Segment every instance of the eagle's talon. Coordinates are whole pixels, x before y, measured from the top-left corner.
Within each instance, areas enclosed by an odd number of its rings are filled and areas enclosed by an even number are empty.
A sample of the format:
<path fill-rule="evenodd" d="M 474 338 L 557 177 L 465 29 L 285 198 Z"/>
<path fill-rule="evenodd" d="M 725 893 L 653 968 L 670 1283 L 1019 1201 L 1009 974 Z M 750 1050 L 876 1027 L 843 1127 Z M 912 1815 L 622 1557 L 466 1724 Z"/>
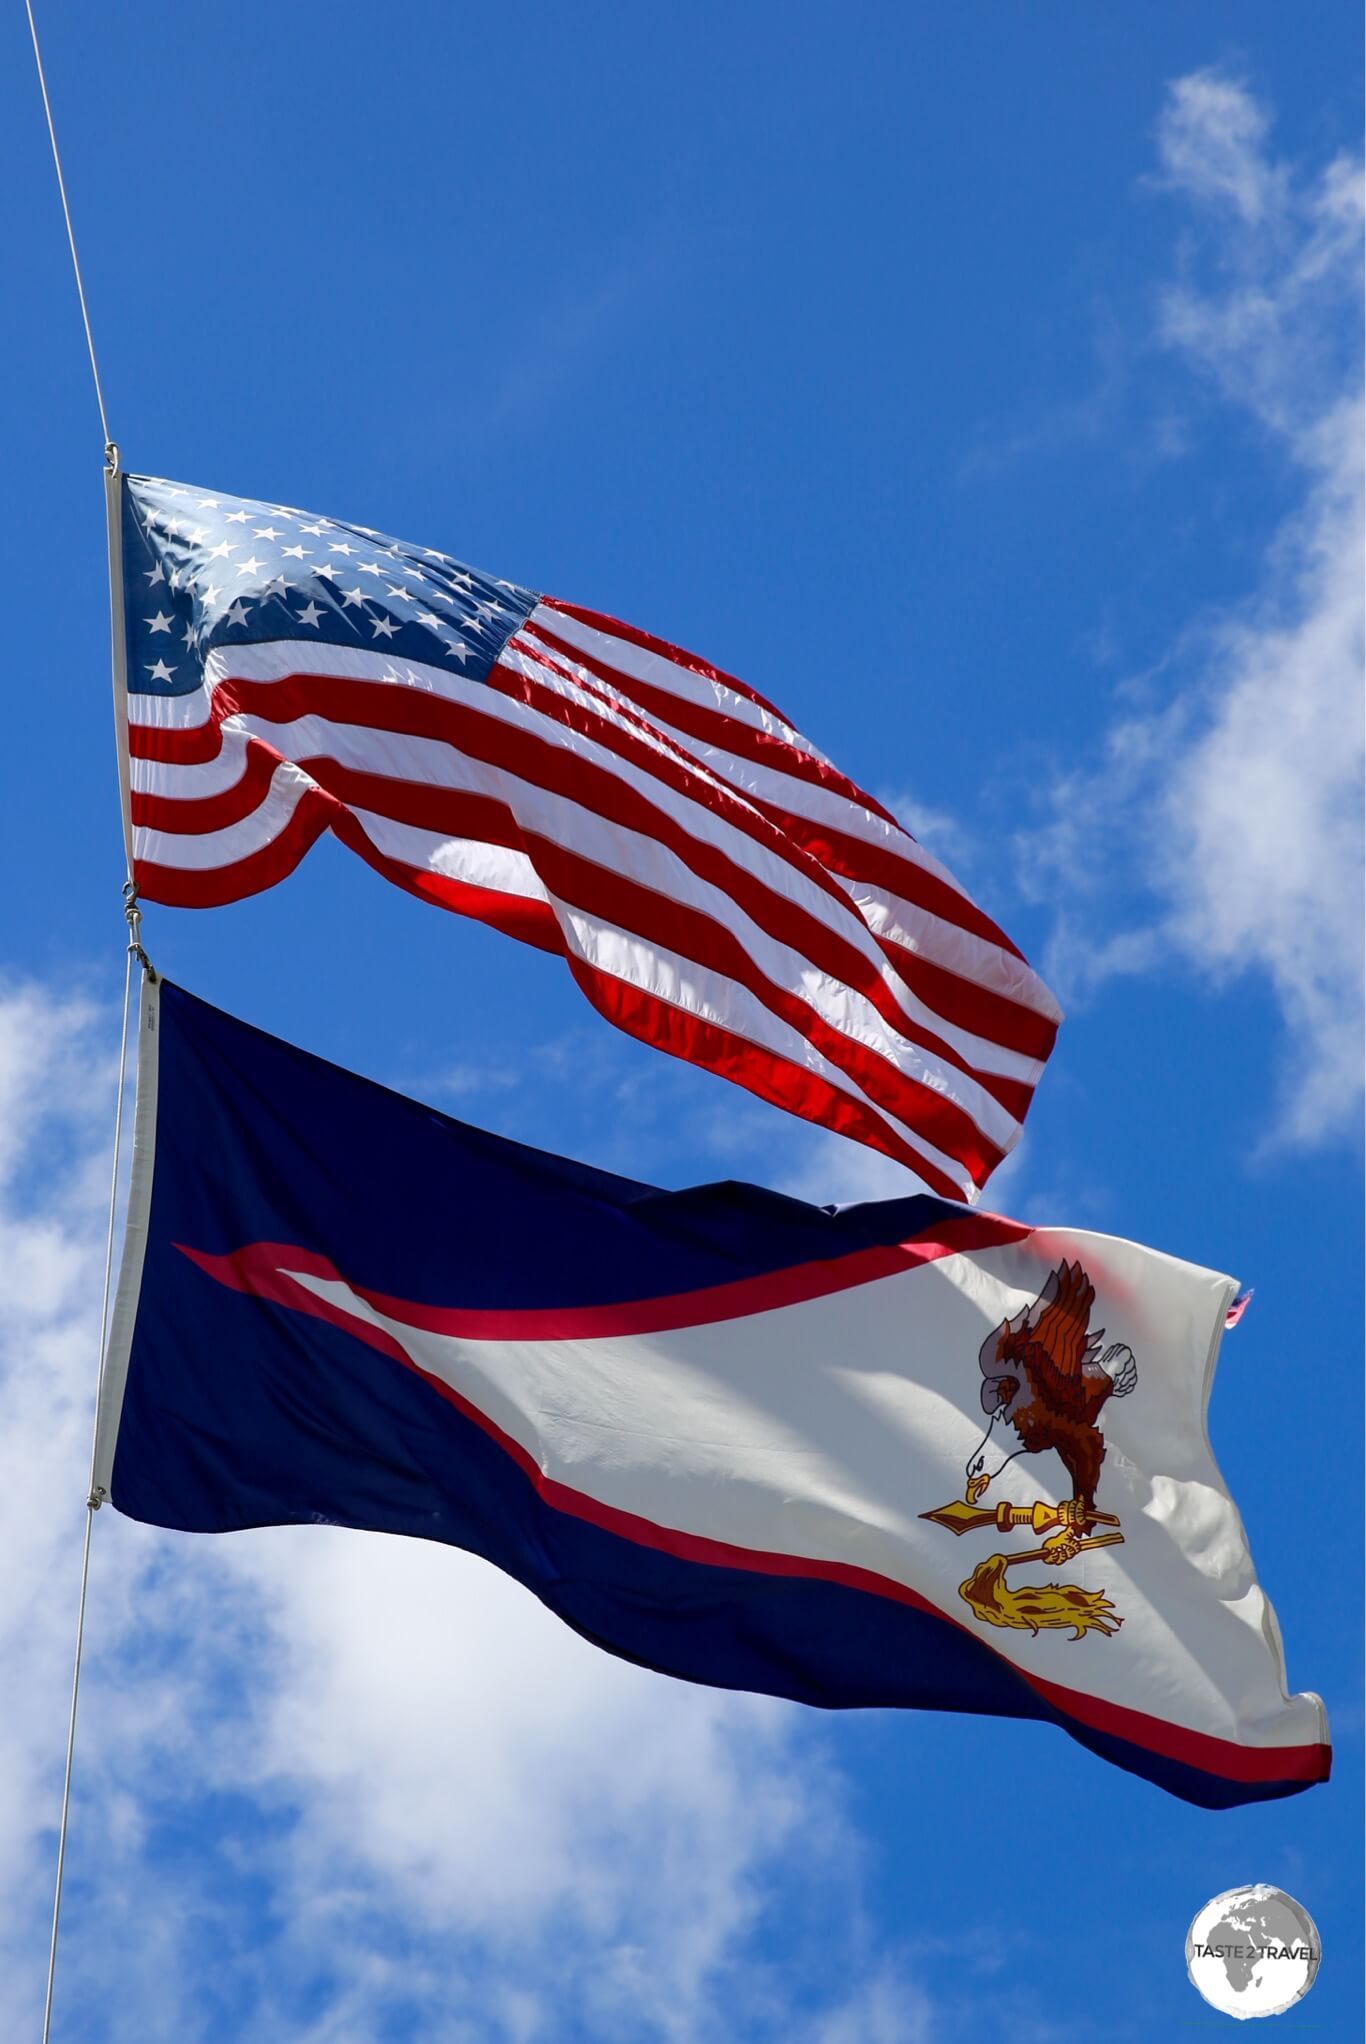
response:
<path fill-rule="evenodd" d="M 1043 1546 L 1042 1558 L 1047 1565 L 1058 1566 L 1070 1561 L 1080 1550 L 1080 1536 L 1070 1527 L 1052 1536 Z"/>

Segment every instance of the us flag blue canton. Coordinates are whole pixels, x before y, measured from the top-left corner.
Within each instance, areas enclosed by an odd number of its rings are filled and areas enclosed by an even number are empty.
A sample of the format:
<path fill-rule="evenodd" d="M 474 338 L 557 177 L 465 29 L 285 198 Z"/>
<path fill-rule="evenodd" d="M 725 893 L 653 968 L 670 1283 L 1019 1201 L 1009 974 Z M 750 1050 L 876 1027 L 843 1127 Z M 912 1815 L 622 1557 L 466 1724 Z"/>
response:
<path fill-rule="evenodd" d="M 434 549 L 413 547 L 370 529 L 321 518 L 295 507 L 205 494 L 160 479 L 130 478 L 124 493 L 123 533 L 129 693 L 152 697 L 192 695 L 203 687 L 206 659 L 215 648 L 307 636 L 330 645 L 376 649 L 398 661 L 443 662 L 482 681 L 503 643 L 536 605 L 535 593 L 467 567 Z"/>
<path fill-rule="evenodd" d="M 932 855 L 757 690 L 675 645 L 606 615 L 466 566 L 448 552 L 298 509 L 140 476 L 120 477 L 128 820 L 135 881 L 143 899 L 195 909 L 231 902 L 284 880 L 325 830 L 406 891 L 561 956 L 586 997 L 616 1027 L 903 1163 L 936 1193 L 970 1201 L 1017 1140 L 1061 1017 L 1055 1000 L 1015 946 Z M 926 759 L 904 762 L 922 780 Z"/>

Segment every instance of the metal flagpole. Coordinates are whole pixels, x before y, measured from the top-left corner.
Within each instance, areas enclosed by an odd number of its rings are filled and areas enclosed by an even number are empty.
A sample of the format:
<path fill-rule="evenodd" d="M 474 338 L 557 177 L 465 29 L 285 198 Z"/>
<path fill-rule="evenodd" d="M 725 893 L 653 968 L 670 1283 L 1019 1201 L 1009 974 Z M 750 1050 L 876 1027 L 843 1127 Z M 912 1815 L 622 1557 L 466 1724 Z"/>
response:
<path fill-rule="evenodd" d="M 127 756 L 121 551 L 122 497 L 118 450 L 111 437 L 93 335 L 32 1 L 24 0 L 104 441 L 116 730 L 126 874 L 123 896 L 127 938 L 113 1145 L 99 1331 L 95 1416 L 87 1493 L 74 1658 L 68 1721 L 53 1905 L 41 2042 L 50 2044 L 57 1948 L 70 1811 L 76 1723 L 87 1603 L 93 1521 L 103 1497 L 96 1484 L 99 1414 L 108 1345 L 108 1325 L 122 1132 L 129 1017 L 135 959 L 145 972 L 149 966 L 140 942 L 141 916 L 133 874 Z"/>

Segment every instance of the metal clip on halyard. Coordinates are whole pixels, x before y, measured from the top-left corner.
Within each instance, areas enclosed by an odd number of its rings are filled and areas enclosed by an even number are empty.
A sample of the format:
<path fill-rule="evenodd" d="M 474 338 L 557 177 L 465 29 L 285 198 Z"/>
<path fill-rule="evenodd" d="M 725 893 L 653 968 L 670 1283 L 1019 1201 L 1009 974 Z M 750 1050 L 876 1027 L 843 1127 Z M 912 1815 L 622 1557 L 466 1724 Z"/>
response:
<path fill-rule="evenodd" d="M 122 891 L 124 906 L 123 912 L 129 933 L 127 950 L 130 961 L 136 960 L 144 974 L 155 984 L 157 975 L 143 947 L 140 936 L 142 916 L 136 884 L 131 878 L 124 885 Z"/>

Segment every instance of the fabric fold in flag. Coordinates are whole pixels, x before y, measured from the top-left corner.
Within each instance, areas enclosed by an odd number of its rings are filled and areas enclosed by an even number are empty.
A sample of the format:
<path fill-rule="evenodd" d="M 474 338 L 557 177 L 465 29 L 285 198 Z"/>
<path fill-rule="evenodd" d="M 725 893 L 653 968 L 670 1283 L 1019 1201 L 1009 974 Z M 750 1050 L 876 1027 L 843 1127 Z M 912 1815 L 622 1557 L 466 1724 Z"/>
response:
<path fill-rule="evenodd" d="M 132 1518 L 195 1532 L 319 1522 L 421 1536 L 482 1555 L 606 1650 L 677 1677 L 825 1705 L 930 1708 L 1052 1722 L 1100 1755 L 1198 1804 L 1225 1805 L 1289 1794 L 1327 1777 L 1330 1749 L 1319 1699 L 1287 1693 L 1279 1631 L 1206 1436 L 1204 1413 L 1233 1281 L 1132 1243 L 1083 1231 L 1029 1226 L 925 1195 L 833 1211 L 735 1182 L 667 1192 L 480 1132 L 242 1024 L 165 981 L 143 988 L 132 1190 L 97 1436 L 96 1491 Z"/>
<path fill-rule="evenodd" d="M 970 1200 L 1016 1141 L 1061 1018 L 1057 1003 L 1012 942 L 917 841 L 754 689 L 680 648 L 597 613 L 467 569 L 446 554 L 301 511 L 133 475 L 120 480 L 127 772 L 134 878 L 144 899 L 191 908 L 231 902 L 282 881 L 326 830 L 407 891 L 562 956 L 587 999 L 618 1028 L 902 1162 L 938 1193 Z"/>

